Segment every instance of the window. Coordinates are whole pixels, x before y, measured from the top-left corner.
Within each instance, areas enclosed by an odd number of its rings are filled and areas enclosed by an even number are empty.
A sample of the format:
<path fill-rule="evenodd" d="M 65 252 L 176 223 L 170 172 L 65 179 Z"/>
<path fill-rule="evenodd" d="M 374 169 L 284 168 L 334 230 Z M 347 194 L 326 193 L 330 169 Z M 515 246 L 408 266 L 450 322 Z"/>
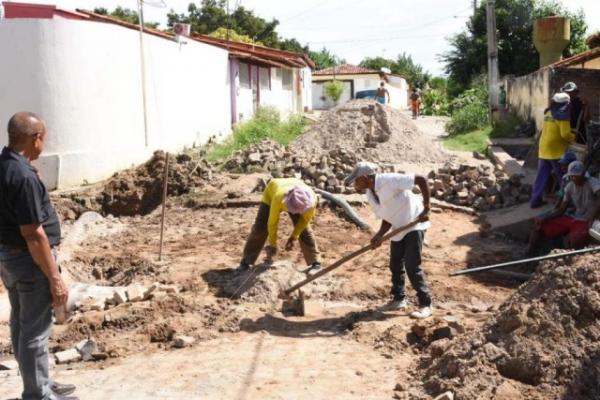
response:
<path fill-rule="evenodd" d="M 260 90 L 270 90 L 271 88 L 270 73 L 270 69 L 261 67 L 259 70 L 259 74 Z"/>
<path fill-rule="evenodd" d="M 289 69 L 283 69 L 282 72 L 282 85 L 284 90 L 293 90 L 293 70 Z"/>
<path fill-rule="evenodd" d="M 249 89 L 250 87 L 250 82 L 249 65 L 244 63 L 240 63 L 239 66 L 239 73 L 240 87 L 243 88 Z"/>

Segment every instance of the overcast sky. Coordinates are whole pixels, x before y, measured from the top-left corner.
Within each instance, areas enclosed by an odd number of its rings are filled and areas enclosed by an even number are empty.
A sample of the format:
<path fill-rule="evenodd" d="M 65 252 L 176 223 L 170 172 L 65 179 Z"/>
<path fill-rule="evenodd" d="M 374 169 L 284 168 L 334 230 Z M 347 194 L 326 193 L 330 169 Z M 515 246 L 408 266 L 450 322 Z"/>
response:
<path fill-rule="evenodd" d="M 267 19 L 276 18 L 281 22 L 278 31 L 282 37 L 293 37 L 315 49 L 325 46 L 350 63 L 358 63 L 365 57 L 382 56 L 394 58 L 401 52 L 407 53 L 434 75 L 443 73 L 443 66 L 437 60 L 437 55 L 448 50 L 447 37 L 463 29 L 468 16 L 473 12 L 473 0 L 289 0 L 230 0 L 230 9 L 239 4 L 255 11 L 257 15 Z M 137 8 L 137 0 L 21 0 L 38 3 L 54 3 L 62 7 L 71 9 L 78 8 L 92 9 L 99 6 L 111 9 L 118 5 L 129 8 Z M 185 12 L 191 0 L 146 0 L 147 5 L 165 3 L 166 7 L 144 6 L 146 20 L 165 23 L 167 13 L 171 8 L 178 12 Z M 565 6 L 574 11 L 583 8 L 590 31 L 600 30 L 600 0 L 561 0 Z"/>

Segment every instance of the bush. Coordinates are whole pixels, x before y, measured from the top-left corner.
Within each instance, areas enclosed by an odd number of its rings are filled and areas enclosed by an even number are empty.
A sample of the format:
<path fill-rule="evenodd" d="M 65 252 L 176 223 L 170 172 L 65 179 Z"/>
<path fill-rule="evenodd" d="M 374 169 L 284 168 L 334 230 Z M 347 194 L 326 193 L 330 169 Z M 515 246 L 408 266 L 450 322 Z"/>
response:
<path fill-rule="evenodd" d="M 450 104 L 447 99 L 445 91 L 438 89 L 428 89 L 423 93 L 422 98 L 422 105 L 423 103 L 422 113 L 423 115 L 450 116 Z"/>
<path fill-rule="evenodd" d="M 489 122 L 488 99 L 487 87 L 485 78 L 481 77 L 474 81 L 471 87 L 453 100 L 450 107 L 452 118 L 445 127 L 450 135 L 462 134 L 473 131 L 487 126 Z"/>
<path fill-rule="evenodd" d="M 224 160 L 236 151 L 247 147 L 264 139 L 271 139 L 283 145 L 287 145 L 303 132 L 306 125 L 304 118 L 299 115 L 291 115 L 286 121 L 282 121 L 279 112 L 273 107 L 260 107 L 257 111 L 253 119 L 240 123 L 234 127 L 232 134 L 227 140 L 222 143 L 214 145 L 208 150 L 207 157 L 210 161 Z"/>
<path fill-rule="evenodd" d="M 335 80 L 324 83 L 324 90 L 327 97 L 331 99 L 334 103 L 338 104 L 337 103 L 341 97 L 344 90 L 344 84 L 340 81 Z"/>

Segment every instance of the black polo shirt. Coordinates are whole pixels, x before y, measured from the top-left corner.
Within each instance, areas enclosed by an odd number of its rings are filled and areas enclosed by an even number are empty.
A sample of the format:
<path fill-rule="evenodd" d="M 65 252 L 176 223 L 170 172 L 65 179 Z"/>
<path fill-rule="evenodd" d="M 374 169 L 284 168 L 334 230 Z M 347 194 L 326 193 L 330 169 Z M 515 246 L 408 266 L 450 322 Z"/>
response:
<path fill-rule="evenodd" d="M 26 246 L 26 242 L 20 232 L 20 225 L 41 224 L 49 240 L 51 247 L 59 244 L 61 235 L 59 219 L 50 201 L 48 192 L 36 171 L 27 159 L 5 146 L 0 155 L 0 243 L 15 246 Z"/>

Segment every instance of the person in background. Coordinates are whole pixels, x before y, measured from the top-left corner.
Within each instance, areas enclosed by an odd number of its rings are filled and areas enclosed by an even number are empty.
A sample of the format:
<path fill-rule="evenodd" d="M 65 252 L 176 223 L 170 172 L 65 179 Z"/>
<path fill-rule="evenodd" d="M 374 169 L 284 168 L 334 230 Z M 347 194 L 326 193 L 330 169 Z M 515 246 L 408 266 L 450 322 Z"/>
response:
<path fill-rule="evenodd" d="M 59 245 L 61 236 L 60 221 L 50 201 L 48 192 L 31 162 L 38 159 L 42 152 L 47 134 L 45 123 L 32 112 L 20 112 L 13 115 L 8 124 L 8 146 L 3 149 L 0 155 L 0 274 L 11 304 L 10 326 L 12 345 L 23 383 L 22 400 L 77 400 L 74 396 L 66 397 L 75 390 L 75 386 L 60 384 L 49 379 L 48 356 L 48 341 L 52 324 L 52 309 L 59 310 L 67 304 L 68 290 L 62 278 L 56 262 L 55 247 Z"/>
<path fill-rule="evenodd" d="M 302 180 L 294 178 L 280 178 L 271 180 L 264 191 L 256 219 L 243 251 L 243 256 L 238 270 L 245 271 L 254 265 L 267 239 L 269 243 L 266 249 L 268 263 L 272 261 L 273 256 L 277 254 L 277 238 L 279 219 L 282 212 L 288 213 L 294 224 L 294 229 L 285 246 L 288 251 L 293 249 L 295 242 L 299 240 L 301 249 L 309 268 L 306 272 L 313 273 L 319 271 L 321 267 L 320 253 L 318 249 L 314 235 L 309 225 L 316 213 L 317 201 L 317 195 Z"/>
<path fill-rule="evenodd" d="M 565 193 L 560 207 L 551 213 L 534 219 L 535 225 L 530 236 L 528 252 L 531 255 L 535 254 L 540 238 L 554 239 L 563 237 L 562 244 L 563 248 L 581 248 L 589 242 L 589 230 L 600 215 L 600 180 L 587 176 L 584 164 L 579 161 L 574 161 L 569 164 L 567 175 L 570 180 L 565 189 Z M 572 211 L 568 211 L 569 204 L 573 207 Z"/>
<path fill-rule="evenodd" d="M 561 182 L 563 173 L 560 168 L 558 161 L 566 151 L 569 144 L 574 143 L 575 137 L 570 131 L 569 95 L 561 92 L 555 94 L 552 98 L 550 107 L 544 111 L 544 119 L 541 136 L 539 142 L 537 175 L 533 187 L 532 196 L 530 202 L 531 208 L 537 208 L 544 204 L 543 197 L 546 186 L 549 178 L 553 173 L 557 183 Z"/>
<path fill-rule="evenodd" d="M 386 104 L 386 95 L 387 97 L 387 103 L 391 102 L 390 101 L 390 96 L 389 92 L 385 87 L 385 83 L 381 82 L 376 92 L 376 96 L 375 97 L 377 102 L 381 104 Z"/>
<path fill-rule="evenodd" d="M 566 187 L 570 180 L 568 175 L 567 177 L 568 167 L 572 162 L 577 161 L 576 155 L 570 150 L 564 154 L 558 162 L 561 171 L 563 175 L 557 193 L 557 207 L 561 204 L 564 196 Z"/>
<path fill-rule="evenodd" d="M 412 88 L 412 93 L 410 97 L 411 103 L 412 117 L 413 119 L 417 119 L 419 115 L 421 103 L 420 94 L 418 89 L 416 88 Z"/>
<path fill-rule="evenodd" d="M 570 125 L 573 132 L 576 136 L 576 141 L 579 143 L 587 143 L 587 124 L 589 123 L 590 119 L 589 111 L 587 103 L 579 96 L 579 90 L 577 86 L 574 82 L 567 82 L 561 89 L 561 91 L 567 93 L 570 97 Z"/>
<path fill-rule="evenodd" d="M 410 314 L 411 318 L 423 319 L 432 316 L 432 302 L 430 290 L 426 282 L 425 275 L 421 265 L 422 261 L 422 249 L 425 232 L 430 226 L 429 218 L 430 202 L 429 187 L 425 178 L 419 175 L 391 173 L 377 174 L 378 166 L 367 162 L 359 162 L 345 181 L 346 186 L 354 185 L 358 191 L 366 191 L 368 201 L 373 209 L 376 216 L 382 220 L 380 229 L 371 239 L 373 248 L 379 247 L 385 234 L 391 229 L 396 229 L 418 220 L 417 224 L 408 230 L 399 233 L 391 239 L 390 269 L 392 274 L 392 286 L 391 290 L 392 300 L 382 307 L 382 311 L 404 310 L 408 307 L 405 297 L 405 276 L 407 275 L 413 287 L 417 293 L 419 308 Z M 421 190 L 422 199 L 411 191 L 416 186 Z"/>

